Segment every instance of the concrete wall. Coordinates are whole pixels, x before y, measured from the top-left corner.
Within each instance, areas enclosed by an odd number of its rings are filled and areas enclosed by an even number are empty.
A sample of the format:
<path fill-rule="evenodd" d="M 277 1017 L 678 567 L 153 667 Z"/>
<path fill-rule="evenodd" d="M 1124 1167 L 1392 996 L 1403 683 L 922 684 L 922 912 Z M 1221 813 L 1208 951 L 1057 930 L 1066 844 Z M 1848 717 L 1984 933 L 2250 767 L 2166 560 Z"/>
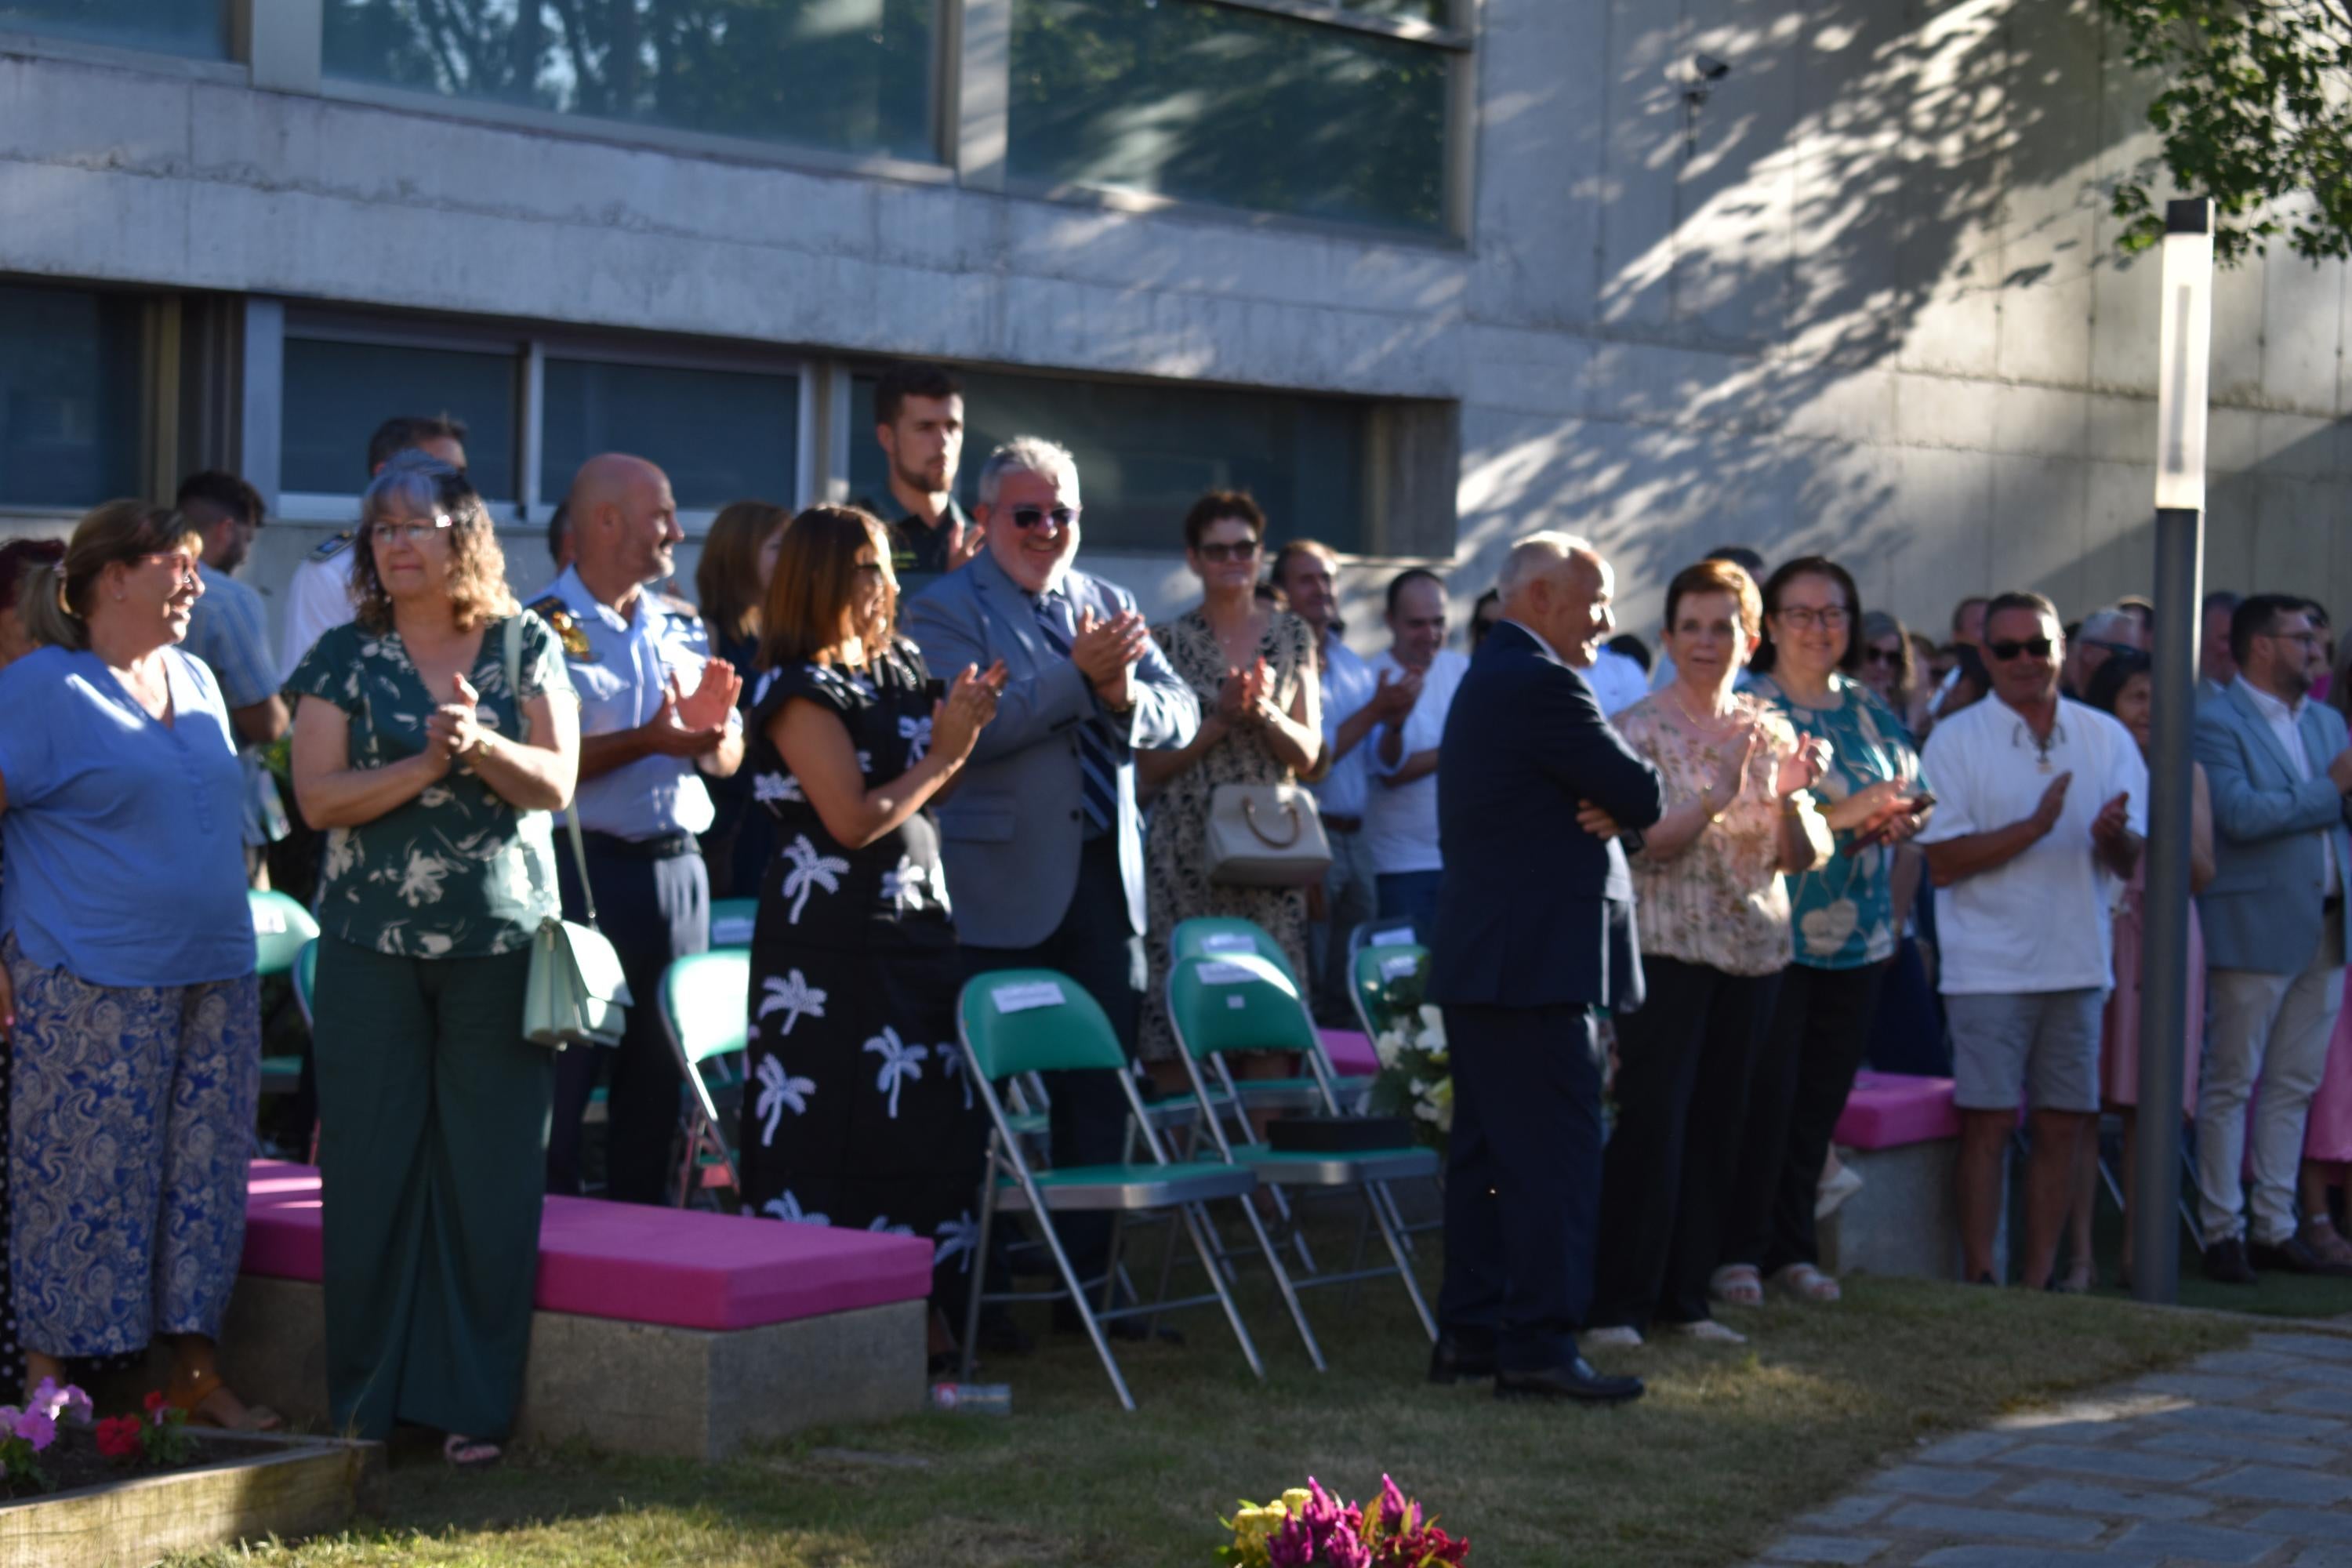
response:
<path fill-rule="evenodd" d="M 2147 585 L 2157 268 L 2116 258 L 2105 191 L 2152 144 L 2087 0 L 1486 0 L 1477 61 L 1481 112 L 1472 246 L 1388 244 L 1233 217 L 1136 214 L 647 150 L 595 134 L 545 135 L 455 118 L 50 58 L 0 54 L 0 269 L 994 362 L 1458 402 L 1461 413 L 1459 591 L 1477 593 L 1511 535 L 1541 525 L 1592 533 L 1620 562 L 1627 625 L 1647 630 L 1671 570 L 1718 542 L 1834 552 L 1855 564 L 1869 598 L 1935 625 L 1959 593 L 2027 584 L 2075 609 Z M 2352 393 L 2343 365 L 2347 272 L 2278 256 L 2227 278 L 2217 310 L 2211 582 L 2323 589 L 2352 614 L 2352 535 L 2344 527 Z M 1686 131 L 1678 67 L 1700 50 L 1734 64 Z M 1164 558 L 1116 566 L 1164 608 L 1187 589 Z"/>

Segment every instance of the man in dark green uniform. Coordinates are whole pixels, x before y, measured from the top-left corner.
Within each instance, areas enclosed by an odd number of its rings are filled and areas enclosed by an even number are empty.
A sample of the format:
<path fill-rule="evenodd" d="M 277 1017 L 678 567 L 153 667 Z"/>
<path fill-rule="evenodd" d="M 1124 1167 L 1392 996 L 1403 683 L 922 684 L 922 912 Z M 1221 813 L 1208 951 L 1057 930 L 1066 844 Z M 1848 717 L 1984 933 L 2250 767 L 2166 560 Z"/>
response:
<path fill-rule="evenodd" d="M 893 509 L 904 511 L 891 526 L 893 565 L 903 604 L 936 578 L 960 567 L 980 552 L 981 531 L 952 498 L 965 433 L 961 384 L 944 368 L 932 364 L 899 363 L 887 368 L 877 384 L 875 402 L 876 436 L 888 463 L 888 487 Z"/>

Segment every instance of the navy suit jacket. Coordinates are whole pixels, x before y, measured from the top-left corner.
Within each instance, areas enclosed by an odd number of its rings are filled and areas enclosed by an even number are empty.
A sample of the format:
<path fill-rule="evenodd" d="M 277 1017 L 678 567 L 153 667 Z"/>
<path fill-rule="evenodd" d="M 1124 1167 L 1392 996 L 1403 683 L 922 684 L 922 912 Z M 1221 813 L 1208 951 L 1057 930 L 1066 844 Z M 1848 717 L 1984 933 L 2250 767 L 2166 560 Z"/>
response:
<path fill-rule="evenodd" d="M 1507 620 L 1490 634 L 1458 687 L 1443 732 L 1438 772 L 1439 825 L 1444 871 L 1431 943 L 1431 1002 L 1524 1007 L 1577 1004 L 1631 1010 L 1642 998 L 1632 879 L 1621 847 L 1586 833 L 1574 821 L 1581 801 L 1591 801 L 1629 829 L 1654 826 L 1664 810 L 1664 784 L 1656 768 L 1632 750 L 1609 724 L 1588 682 L 1525 630 Z"/>

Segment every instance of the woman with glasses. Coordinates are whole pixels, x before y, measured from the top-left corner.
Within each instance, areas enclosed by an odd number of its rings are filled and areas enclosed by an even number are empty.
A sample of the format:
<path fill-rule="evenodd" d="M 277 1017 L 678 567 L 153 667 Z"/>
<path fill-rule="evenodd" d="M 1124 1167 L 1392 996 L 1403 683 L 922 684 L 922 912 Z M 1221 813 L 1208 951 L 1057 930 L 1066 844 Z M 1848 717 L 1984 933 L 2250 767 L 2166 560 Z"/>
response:
<path fill-rule="evenodd" d="M 1860 625 L 1860 663 L 1853 674 L 1916 736 L 1926 700 L 1916 659 L 1916 641 L 1895 617 L 1885 612 L 1873 610 L 1864 615 Z"/>
<path fill-rule="evenodd" d="M 1139 1046 L 1139 1056 L 1166 1072 L 1176 1048 L 1163 1002 L 1172 931 L 1183 920 L 1207 916 L 1240 917 L 1254 921 L 1279 942 L 1297 975 L 1307 975 L 1307 899 L 1303 889 L 1230 886 L 1209 880 L 1205 843 L 1213 795 L 1221 784 L 1278 784 L 1318 776 L 1322 749 L 1319 684 L 1314 675 L 1314 635 L 1304 619 L 1261 605 L 1253 597 L 1266 520 L 1247 493 L 1213 490 L 1197 500 L 1183 521 L 1187 563 L 1204 588 L 1202 605 L 1153 631 L 1170 662 L 1198 696 L 1202 718 L 1192 742 L 1179 749 L 1137 753 L 1138 780 L 1157 794 L 1146 845 L 1149 982 Z"/>
<path fill-rule="evenodd" d="M 1717 1299 L 1741 1306 L 1759 1304 L 1767 1279 L 1801 1300 L 1823 1304 L 1839 1299 L 1839 1285 L 1821 1271 L 1814 1226 L 1817 1199 L 1832 1133 L 1870 1039 L 1883 982 L 1901 934 L 1895 906 L 1895 847 L 1918 831 L 1928 813 L 1916 750 L 1900 719 L 1856 674 L 1864 665 L 1859 590 L 1844 567 L 1817 555 L 1791 561 L 1776 571 L 1763 588 L 1765 634 L 1751 666 L 1750 690 L 1799 733 L 1825 744 L 1831 760 L 1817 786 L 1834 848 L 1823 862 L 1786 876 L 1795 942 L 1750 1082 L 1737 1191 L 1713 1287 Z"/>
<path fill-rule="evenodd" d="M 313 1013 L 322 1173 L 326 1367 L 331 1426 L 381 1441 L 403 1420 L 444 1432 L 444 1458 L 460 1468 L 494 1461 L 514 1419 L 530 1335 L 553 1080 L 553 1054 L 522 1034 L 530 948 L 541 923 L 559 910 L 550 814 L 570 800 L 578 763 L 578 708 L 557 633 L 511 598 L 490 520 L 464 474 L 419 451 L 394 458 L 363 494 L 351 578 L 357 619 L 322 634 L 287 681 L 296 702 L 291 772 L 299 806 L 310 826 L 324 831 Z M 509 625 L 520 637 L 511 669 L 506 651 Z"/>
<path fill-rule="evenodd" d="M 64 1376 L 63 1361 L 142 1352 L 155 1334 L 175 1342 L 170 1401 L 203 1423 L 257 1428 L 278 1424 L 227 1390 L 215 1366 L 215 1343 L 239 1266 L 259 1070 L 258 994 L 242 848 L 243 779 L 229 716 L 212 672 L 180 647 L 198 597 L 201 542 L 175 511 L 118 500 L 82 517 L 63 555 L 24 577 L 17 602 L 35 647 L 0 674 L 0 826 L 8 874 L 0 892 L 0 1023 L 13 1067 L 5 1177 L 15 1330 L 27 1384 Z"/>

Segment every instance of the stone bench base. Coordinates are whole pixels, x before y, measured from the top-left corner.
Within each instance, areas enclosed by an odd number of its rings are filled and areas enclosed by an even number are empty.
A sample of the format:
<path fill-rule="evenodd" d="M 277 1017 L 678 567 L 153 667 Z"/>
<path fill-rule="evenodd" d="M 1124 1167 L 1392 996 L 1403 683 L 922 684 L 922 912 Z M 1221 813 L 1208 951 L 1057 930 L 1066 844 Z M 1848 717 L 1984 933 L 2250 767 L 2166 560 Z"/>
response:
<path fill-rule="evenodd" d="M 748 1442 L 778 1437 L 810 1426 L 892 1417 L 921 1409 L 926 1387 L 927 1302 L 910 1300 L 739 1331 L 696 1330 L 544 1311 L 535 1312 L 515 1440 L 541 1445 L 577 1438 L 601 1447 L 700 1459 L 723 1458 Z M 230 1306 L 220 1348 L 224 1373 L 244 1398 L 276 1408 L 292 1421 L 324 1426 L 327 1420 L 321 1287 L 310 1281 L 242 1276 Z"/>
<path fill-rule="evenodd" d="M 1958 1141 L 1941 1139 L 1881 1150 L 1839 1151 L 1840 1160 L 1862 1176 L 1864 1184 L 1818 1228 L 1822 1268 L 1833 1276 L 1854 1272 L 1946 1280 L 1960 1279 L 1959 1229 L 1955 1178 Z"/>

